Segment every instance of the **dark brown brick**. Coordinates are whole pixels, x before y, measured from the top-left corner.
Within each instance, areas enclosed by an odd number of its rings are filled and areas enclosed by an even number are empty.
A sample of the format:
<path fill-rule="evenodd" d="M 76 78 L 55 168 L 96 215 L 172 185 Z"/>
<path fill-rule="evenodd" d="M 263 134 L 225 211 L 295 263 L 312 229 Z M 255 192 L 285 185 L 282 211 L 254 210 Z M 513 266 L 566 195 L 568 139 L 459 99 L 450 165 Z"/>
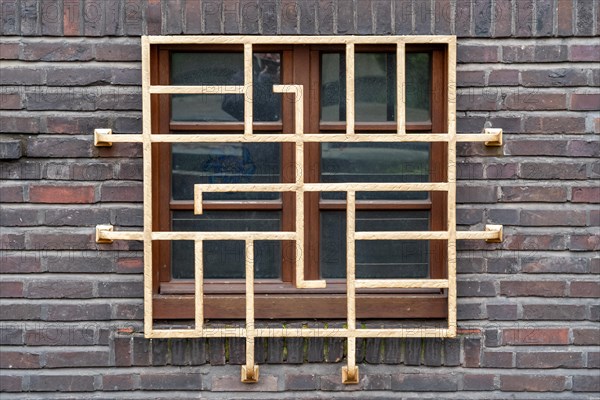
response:
<path fill-rule="evenodd" d="M 508 186 L 503 186 L 501 189 L 501 199 L 505 202 L 564 202 L 567 198 L 567 189 L 562 187 L 547 187 L 525 186 L 512 187 Z"/>
<path fill-rule="evenodd" d="M 571 45 L 569 48 L 570 53 L 569 58 L 570 61 L 581 62 L 600 62 L 600 57 L 599 53 L 600 51 L 600 45 Z"/>
<path fill-rule="evenodd" d="M 572 191 L 571 201 L 575 203 L 600 203 L 600 188 L 596 187 L 575 187 L 571 189 Z"/>
<path fill-rule="evenodd" d="M 576 86 L 587 86 L 587 70 L 583 69 L 565 68 L 560 69 L 542 70 L 527 70 L 521 72 L 521 82 L 522 86 L 531 87 L 553 87 Z"/>
<path fill-rule="evenodd" d="M 395 33 L 400 35 L 407 34 L 411 34 L 413 31 L 413 23 L 412 16 L 413 12 L 412 10 L 413 4 L 411 0 L 396 0 L 395 7 Z"/>
<path fill-rule="evenodd" d="M 596 111 L 600 110 L 600 94 L 571 94 L 570 108 L 571 110 L 586 111 Z"/>
<path fill-rule="evenodd" d="M 457 203 L 495 203 L 497 200 L 497 187 L 465 186 L 461 186 L 457 188 Z"/>
<path fill-rule="evenodd" d="M 468 374 L 463 376 L 463 390 L 470 391 L 490 391 L 495 389 L 494 375 L 475 374 Z"/>
<path fill-rule="evenodd" d="M 24 344 L 23 335 L 23 331 L 24 329 L 16 324 L 13 326 L 9 324 L 0 327 L 0 345 L 20 345 Z"/>
<path fill-rule="evenodd" d="M 3 43 L 1 44 L 0 45 L 0 59 L 3 60 L 14 60 L 19 58 L 19 55 L 20 47 L 19 43 Z"/>
<path fill-rule="evenodd" d="M 586 119 L 579 117 L 548 116 L 548 117 L 526 117 L 524 127 L 526 132 L 531 133 L 586 133 L 585 120 Z"/>
<path fill-rule="evenodd" d="M 571 235 L 568 248 L 573 251 L 600 251 L 600 238 L 598 235 L 590 234 L 582 234 L 580 235 Z"/>
<path fill-rule="evenodd" d="M 493 63 L 498 62 L 498 47 L 493 45 L 489 46 L 475 45 L 459 45 L 457 49 L 457 59 L 458 63 Z"/>
<path fill-rule="evenodd" d="M 162 13 L 165 20 L 165 34 L 174 35 L 180 34 L 183 32 L 182 21 L 183 16 L 182 11 L 184 7 L 182 0 L 173 0 L 162 3 L 163 8 Z M 225 6 L 226 18 L 227 22 L 227 17 L 231 12 L 230 8 Z M 238 32 L 227 31 L 224 33 L 240 33 Z"/>
<path fill-rule="evenodd" d="M 500 291 L 501 295 L 512 297 L 518 296 L 519 297 L 529 296 L 544 297 L 564 297 L 566 290 L 566 283 L 559 281 L 531 281 L 501 281 Z"/>
<path fill-rule="evenodd" d="M 595 281 L 573 281 L 570 285 L 570 296 L 575 297 L 596 298 L 600 297 L 600 283 Z"/>
<path fill-rule="evenodd" d="M 593 35 L 594 9 L 594 0 L 577 0 L 576 19 L 576 27 L 577 35 L 582 36 L 589 36 Z"/>
<path fill-rule="evenodd" d="M 490 71 L 488 79 L 488 84 L 491 86 L 497 85 L 498 86 L 517 86 L 520 84 L 519 79 L 519 70 L 502 69 Z"/>
<path fill-rule="evenodd" d="M 83 16 L 82 18 L 83 7 L 80 6 L 80 2 L 77 0 L 65 0 L 63 4 L 63 32 L 65 36 L 80 36 L 82 33 L 82 26 Z"/>
<path fill-rule="evenodd" d="M 30 157 L 53 157 L 60 158 L 83 157 L 89 157 L 92 153 L 92 148 L 93 146 L 90 140 L 85 139 L 67 138 L 45 137 L 38 137 L 34 138 L 29 138 L 27 145 L 27 155 Z"/>
<path fill-rule="evenodd" d="M 101 191 L 101 202 L 142 202 L 142 185 L 139 183 L 122 183 L 114 184 L 112 183 L 102 184 Z"/>
<path fill-rule="evenodd" d="M 460 365 L 460 358 L 461 350 L 460 339 L 455 339 L 446 338 L 444 341 L 444 366 L 456 366 Z"/>
<path fill-rule="evenodd" d="M 464 338 L 463 346 L 464 358 L 464 367 L 471 368 L 475 368 L 480 366 L 481 348 L 481 339 L 477 338 Z"/>
<path fill-rule="evenodd" d="M 496 0 L 494 7 L 494 26 L 493 33 L 495 37 L 503 37 L 510 36 L 512 31 L 512 2 L 509 0 Z"/>
<path fill-rule="evenodd" d="M 42 391 L 44 392 L 49 391 L 72 392 L 87 392 L 94 391 L 94 376 L 90 375 L 84 375 L 80 374 L 74 375 L 32 375 L 30 378 L 30 391 Z"/>
<path fill-rule="evenodd" d="M 23 249 L 25 242 L 25 238 L 24 234 L 20 233 L 14 233 L 16 234 L 8 233 L 4 233 L 0 238 L 0 249 L 5 250 L 12 250 Z"/>
<path fill-rule="evenodd" d="M 404 361 L 404 365 L 413 365 L 417 366 L 421 364 L 421 356 L 422 338 L 409 338 L 405 340 Z"/>
<path fill-rule="evenodd" d="M 472 19 L 471 12 L 471 4 L 470 0 L 457 0 L 455 7 L 455 32 L 458 37 L 467 37 L 471 35 L 471 23 Z"/>
<path fill-rule="evenodd" d="M 5 110 L 19 110 L 23 108 L 20 94 L 16 93 L 2 93 L 0 96 L 0 109 Z"/>
<path fill-rule="evenodd" d="M 600 381 L 596 375 L 582 375 L 578 376 L 573 376 L 573 392 L 600 392 Z"/>
<path fill-rule="evenodd" d="M 277 376 L 271 375 L 261 375 L 258 383 L 250 385 L 240 382 L 239 376 L 213 376 L 211 383 L 211 390 L 215 392 L 250 392 L 248 391 L 257 392 L 273 392 L 278 391 L 279 379 Z"/>
<path fill-rule="evenodd" d="M 134 390 L 139 388 L 139 384 L 137 381 L 137 376 L 132 374 L 113 374 L 109 375 L 105 374 L 102 377 L 102 389 L 106 391 L 125 391 Z"/>
<path fill-rule="evenodd" d="M 574 140 L 570 140 L 567 145 L 567 151 L 566 155 L 576 157 L 600 157 L 600 142 L 598 141 Z"/>
<path fill-rule="evenodd" d="M 431 1 L 419 1 L 413 3 L 414 25 L 415 23 L 414 32 L 416 34 L 423 35 L 427 35 L 431 34 L 431 25 L 432 3 Z"/>
<path fill-rule="evenodd" d="M 521 328 L 517 329 L 502 329 L 502 343 L 505 345 L 524 345 L 528 346 L 537 345 L 565 345 L 569 343 L 569 333 L 567 328 Z"/>
<path fill-rule="evenodd" d="M 101 297 L 124 298 L 127 297 L 143 297 L 143 286 L 141 281 L 109 281 L 105 282 L 98 282 L 98 296 Z"/>
<path fill-rule="evenodd" d="M 575 211 L 565 210 L 521 210 L 520 223 L 524 226 L 586 226 L 586 213 L 582 210 Z"/>
<path fill-rule="evenodd" d="M 491 0 L 474 0 L 473 6 L 474 32 L 475 36 L 490 36 L 491 32 L 492 8 L 492 4 Z"/>
<path fill-rule="evenodd" d="M 442 365 L 442 340 L 437 338 L 426 338 L 424 341 L 424 364 L 428 366 L 432 366 L 436 367 Z"/>
<path fill-rule="evenodd" d="M 16 351 L 3 351 L 2 357 L 0 357 L 0 367 L 7 369 L 33 369 L 40 368 L 40 358 L 39 354 L 32 353 L 28 352 Z"/>
<path fill-rule="evenodd" d="M 558 24 L 558 36 L 571 36 L 573 33 L 573 0 L 558 0 L 558 14 L 557 18 Z"/>
<path fill-rule="evenodd" d="M 516 355 L 516 368 L 538 368 L 542 369 L 555 368 L 581 368 L 584 366 L 583 353 L 579 352 L 557 351 L 537 351 L 533 352 L 518 352 Z"/>
<path fill-rule="evenodd" d="M 93 283 L 86 281 L 47 280 L 45 281 L 39 281 L 29 282 L 27 286 L 27 298 L 89 298 L 93 297 Z"/>
<path fill-rule="evenodd" d="M 565 45 L 539 45 L 535 46 L 531 45 L 524 45 L 520 46 L 502 46 L 502 58 L 503 62 L 512 63 L 550 62 L 556 62 L 567 61 L 568 51 L 568 47 Z"/>
<path fill-rule="evenodd" d="M 523 319 L 528 320 L 561 320 L 565 321 L 572 320 L 581 320 L 585 319 L 585 306 L 581 305 L 557 304 L 523 304 Z"/>
<path fill-rule="evenodd" d="M 534 16 L 535 22 L 535 32 L 537 36 L 552 36 L 553 33 L 554 19 L 555 12 L 554 11 L 555 5 L 553 0 L 536 0 L 536 15 Z"/>
<path fill-rule="evenodd" d="M 481 367 L 492 368 L 511 368 L 514 366 L 513 359 L 513 352 L 505 351 L 484 351 L 481 362 Z"/>
<path fill-rule="evenodd" d="M 486 308 L 487 310 L 487 315 L 489 320 L 498 320 L 502 321 L 511 320 L 517 320 L 517 313 L 518 309 L 516 304 L 488 304 Z"/>
<path fill-rule="evenodd" d="M 313 374 L 309 375 L 306 374 L 302 375 L 296 375 L 286 374 L 285 377 L 284 384 L 285 390 L 290 391 L 304 391 L 317 390 L 318 386 L 318 381 L 317 376 Z"/>
<path fill-rule="evenodd" d="M 45 319 L 49 321 L 82 321 L 105 320 L 110 320 L 111 308 L 109 304 L 78 304 L 76 305 L 60 303 L 54 303 L 46 306 L 47 308 L 47 314 Z"/>
<path fill-rule="evenodd" d="M 492 297 L 496 296 L 496 291 L 493 282 L 477 281 L 465 281 L 459 280 L 457 283 L 458 290 L 457 288 L 459 298 L 460 297 Z"/>
<path fill-rule="evenodd" d="M 127 44 L 105 43 L 97 43 L 94 47 L 94 58 L 98 61 L 141 61 L 141 48 L 139 44 Z"/>
<path fill-rule="evenodd" d="M 509 110 L 527 111 L 544 110 L 562 110 L 566 109 L 566 95 L 562 93 L 538 93 L 536 89 L 528 89 L 520 92 L 508 94 L 505 101 L 505 107 Z"/>
<path fill-rule="evenodd" d="M 45 357 L 45 368 L 86 367 L 107 367 L 109 364 L 108 351 L 100 351 L 84 350 L 82 351 L 66 351 L 46 352 Z"/>
<path fill-rule="evenodd" d="M 392 375 L 391 382 L 391 389 L 395 391 L 436 392 L 453 392 L 458 390 L 458 377 L 454 375 L 427 374 L 399 374 L 397 375 Z"/>
<path fill-rule="evenodd" d="M 5 392 L 22 392 L 22 376 L 12 376 L 4 374 L 0 378 L 0 391 Z"/>
<path fill-rule="evenodd" d="M 457 318 L 460 320 L 484 319 L 484 314 L 482 310 L 482 307 L 480 303 L 471 304 L 459 303 L 457 309 Z"/>
<path fill-rule="evenodd" d="M 22 55 L 22 59 L 29 61 L 88 61 L 92 59 L 92 47 L 90 44 L 74 43 L 70 43 L 67 47 L 64 42 L 57 41 L 59 42 L 27 42 L 23 44 Z"/>
<path fill-rule="evenodd" d="M 295 34 L 299 33 L 299 26 L 298 21 L 300 14 L 299 8 L 296 0 L 282 0 L 280 12 L 281 34 Z"/>
<path fill-rule="evenodd" d="M 203 375 L 199 373 L 184 373 L 178 372 L 173 374 L 159 373 L 144 373 L 140 375 L 141 383 L 141 388 L 147 390 L 200 390 L 204 389 L 203 384 Z"/>
<path fill-rule="evenodd" d="M 147 34 L 152 35 L 159 35 L 162 33 L 161 29 L 162 17 L 161 8 L 161 4 L 160 0 L 148 0 L 145 4 L 145 9 L 144 20 L 147 30 Z"/>
<path fill-rule="evenodd" d="M 515 19 L 515 32 L 516 36 L 527 37 L 531 36 L 533 32 L 533 5 L 532 0 L 522 0 L 516 3 L 515 12 L 516 12 Z"/>
<path fill-rule="evenodd" d="M 539 392 L 557 392 L 565 390 L 566 382 L 566 376 L 548 375 L 521 375 L 504 375 L 500 376 L 500 389 L 503 391 L 509 391 L 518 392 L 522 391 Z"/>
<path fill-rule="evenodd" d="M 600 342 L 600 330 L 593 328 L 575 328 L 571 331 L 573 331 L 573 345 L 592 345 L 597 346 Z"/>
<path fill-rule="evenodd" d="M 304 1 L 297 2 L 297 6 L 299 23 L 299 34 L 312 35 L 316 34 L 317 30 L 317 14 L 316 16 L 317 8 L 317 0 L 308 0 Z"/>
<path fill-rule="evenodd" d="M 550 163 L 529 162 L 521 164 L 521 170 L 520 177 L 526 179 L 544 180 L 549 179 L 586 179 L 586 164 L 580 163 Z"/>

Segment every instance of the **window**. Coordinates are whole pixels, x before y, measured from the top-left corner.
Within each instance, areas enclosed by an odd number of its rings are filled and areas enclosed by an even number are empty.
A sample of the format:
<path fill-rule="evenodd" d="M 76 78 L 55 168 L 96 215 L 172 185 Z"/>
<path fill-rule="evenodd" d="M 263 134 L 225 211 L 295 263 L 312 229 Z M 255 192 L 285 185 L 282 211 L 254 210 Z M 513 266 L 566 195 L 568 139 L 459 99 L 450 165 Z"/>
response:
<path fill-rule="evenodd" d="M 194 215 L 194 183 L 293 183 L 295 179 L 295 143 L 153 143 L 153 231 L 294 231 L 295 194 L 290 192 L 272 193 L 205 193 L 202 215 Z M 255 246 L 255 318 L 338 318 L 346 316 L 346 203 L 345 192 L 305 192 L 305 230 L 304 273 L 307 280 L 327 279 L 327 288 L 299 289 L 294 288 L 296 251 L 294 241 L 256 241 Z M 271 91 L 274 84 L 303 85 L 304 132 L 336 135 L 346 132 L 346 61 L 344 45 L 258 45 L 253 45 L 253 134 L 294 133 L 294 96 Z M 355 132 L 397 134 L 397 81 L 404 82 L 406 133 L 447 133 L 447 44 L 406 44 L 405 79 L 396 77 L 396 45 L 355 45 Z M 443 142 L 304 143 L 304 181 L 309 183 L 382 182 L 446 182 L 447 144 Z M 198 135 L 244 133 L 244 95 L 225 89 L 213 94 L 152 94 L 152 133 Z M 244 49 L 242 45 L 182 45 L 158 44 L 151 47 L 151 85 L 242 85 L 244 81 Z M 356 231 L 446 231 L 446 192 L 373 192 L 356 193 Z M 423 278 L 446 279 L 446 240 L 357 240 L 356 277 L 366 279 Z M 194 241 L 153 241 L 154 289 L 154 319 L 190 319 L 194 317 Z M 245 314 L 244 242 L 214 240 L 203 243 L 205 318 L 243 318 Z M 442 289 L 363 289 L 357 289 L 357 317 L 362 318 L 446 318 L 448 310 L 447 293 Z"/>

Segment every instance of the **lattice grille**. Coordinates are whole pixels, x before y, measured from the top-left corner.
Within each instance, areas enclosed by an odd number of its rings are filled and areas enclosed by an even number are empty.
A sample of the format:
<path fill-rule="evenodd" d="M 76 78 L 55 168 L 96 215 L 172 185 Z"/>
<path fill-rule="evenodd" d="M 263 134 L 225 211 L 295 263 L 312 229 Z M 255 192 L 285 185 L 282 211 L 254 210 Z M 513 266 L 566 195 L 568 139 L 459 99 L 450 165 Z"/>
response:
<path fill-rule="evenodd" d="M 99 129 L 95 130 L 95 146 L 105 146 L 117 142 L 143 142 L 144 212 L 144 228 L 142 232 L 115 232 L 110 224 L 96 227 L 97 241 L 106 243 L 115 240 L 142 240 L 144 244 L 144 329 L 146 338 L 189 337 L 246 337 L 246 363 L 242 368 L 242 382 L 258 381 L 258 367 L 254 362 L 254 338 L 260 337 L 347 337 L 347 366 L 341 371 L 344 383 L 358 383 L 358 369 L 355 362 L 356 337 L 452 337 L 456 335 L 456 239 L 482 239 L 498 242 L 502 237 L 502 226 L 488 225 L 485 231 L 456 232 L 456 142 L 461 141 L 485 141 L 487 145 L 502 145 L 502 130 L 487 128 L 483 134 L 457 134 L 455 102 L 456 90 L 456 40 L 454 36 L 378 36 L 374 37 L 288 36 L 271 37 L 263 36 L 144 36 L 142 42 L 143 131 L 141 135 L 112 135 L 111 130 Z M 152 227 L 152 159 L 151 144 L 157 142 L 181 143 L 186 142 L 209 143 L 236 142 L 254 142 L 295 143 L 296 181 L 292 183 L 266 184 L 194 184 L 194 214 L 202 214 L 202 193 L 223 192 L 295 192 L 296 231 L 292 232 L 153 232 Z M 294 282 L 298 288 L 325 288 L 325 280 L 304 280 L 304 192 L 339 191 L 347 194 L 347 230 L 346 237 L 347 255 L 347 327 L 329 331 L 321 329 L 263 329 L 254 327 L 254 241 L 259 240 L 294 240 L 298 249 Z M 273 90 L 280 93 L 292 93 L 295 97 L 295 128 L 293 134 L 253 134 L 252 88 L 253 84 L 252 59 L 254 44 L 326 44 L 346 46 L 346 134 L 303 133 L 303 87 L 299 85 L 274 85 Z M 304 142 L 447 142 L 447 182 L 435 183 L 304 183 Z M 152 44 L 235 44 L 244 46 L 244 86 L 159 86 L 150 84 L 150 48 Z M 439 43 L 447 45 L 448 112 L 447 132 L 426 134 L 406 134 L 404 97 L 405 47 L 407 43 Z M 228 328 L 205 330 L 203 326 L 203 246 L 204 240 L 231 240 L 244 241 L 246 245 L 246 325 L 244 329 Z M 195 329 L 153 329 L 152 240 L 191 240 L 195 242 Z M 244 95 L 244 134 L 169 135 L 152 133 L 150 94 L 213 94 L 236 93 Z M 448 324 L 444 329 L 356 329 L 356 288 L 441 288 L 448 292 Z M 397 100 L 397 133 L 355 133 L 354 48 L 356 44 L 390 44 L 396 46 Z M 447 192 L 447 231 L 356 232 L 356 194 L 360 191 L 442 191 Z M 447 240 L 447 279 L 355 279 L 355 240 Z"/>

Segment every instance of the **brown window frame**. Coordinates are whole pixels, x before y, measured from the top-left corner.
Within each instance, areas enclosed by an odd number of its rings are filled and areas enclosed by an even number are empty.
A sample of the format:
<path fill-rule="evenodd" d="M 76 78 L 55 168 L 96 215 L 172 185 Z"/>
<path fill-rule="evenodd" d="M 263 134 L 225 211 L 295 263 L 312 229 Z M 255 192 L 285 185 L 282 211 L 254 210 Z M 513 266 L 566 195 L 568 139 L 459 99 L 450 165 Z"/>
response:
<path fill-rule="evenodd" d="M 260 319 L 279 318 L 346 318 L 345 279 L 329 280 L 326 289 L 297 289 L 294 285 L 293 262 L 285 257 L 282 261 L 282 282 L 267 280 L 255 280 L 255 316 Z M 299 84 L 305 87 L 304 108 L 304 124 L 306 132 L 345 132 L 345 123 L 320 122 L 320 52 L 344 52 L 344 46 L 302 45 L 253 45 L 253 52 L 282 52 L 281 78 L 283 84 Z M 357 294 L 357 318 L 446 318 L 448 314 L 447 292 L 439 289 L 358 289 Z M 153 306 L 155 319 L 191 319 L 194 315 L 193 282 L 171 280 L 170 255 L 170 242 L 157 240 L 153 245 Z M 171 231 L 171 210 L 193 209 L 193 202 L 172 201 L 170 180 L 171 168 L 170 143 L 152 143 L 153 205 L 153 231 Z M 432 53 L 431 102 L 431 123 L 406 123 L 406 132 L 447 132 L 447 45 L 410 45 L 406 46 L 406 52 L 423 51 Z M 245 317 L 245 280 L 204 280 L 205 319 L 240 319 Z M 306 223 L 305 276 L 307 280 L 319 279 L 319 211 L 325 209 L 345 209 L 344 201 L 321 200 L 318 192 L 307 194 L 305 207 Z M 169 95 L 152 94 L 151 99 L 153 133 L 183 133 L 202 130 L 243 131 L 243 123 L 191 123 L 171 122 Z M 241 45 L 151 45 L 151 85 L 169 85 L 170 51 L 244 52 Z M 357 210 L 431 209 L 430 230 L 446 230 L 447 193 L 432 191 L 427 201 L 369 202 L 357 202 Z M 205 210 L 257 209 L 282 210 L 282 230 L 294 230 L 294 193 L 282 193 L 282 201 L 246 202 L 202 202 Z M 430 177 L 432 182 L 444 182 L 447 178 L 447 142 L 430 143 Z M 293 110 L 291 98 L 284 94 L 281 122 L 254 122 L 254 132 L 279 131 L 290 134 L 293 130 Z M 446 241 L 431 240 L 430 279 L 447 279 Z M 305 150 L 306 182 L 319 182 L 320 143 L 306 143 Z M 396 132 L 397 123 L 355 123 L 356 131 Z M 294 143 L 282 143 L 282 164 L 294 161 Z M 396 47 L 379 45 L 357 46 L 356 51 L 394 52 Z M 293 251 L 293 243 L 283 242 L 285 255 Z M 291 177 L 283 177 L 284 182 Z"/>

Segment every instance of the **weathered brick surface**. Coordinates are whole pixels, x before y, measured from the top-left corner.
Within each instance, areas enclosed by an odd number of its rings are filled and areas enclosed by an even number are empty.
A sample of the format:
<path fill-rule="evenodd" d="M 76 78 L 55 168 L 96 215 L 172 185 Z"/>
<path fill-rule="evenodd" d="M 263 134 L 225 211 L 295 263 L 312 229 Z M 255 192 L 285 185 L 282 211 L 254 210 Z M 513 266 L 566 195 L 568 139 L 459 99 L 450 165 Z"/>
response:
<path fill-rule="evenodd" d="M 196 398 L 198 391 L 212 390 L 228 398 L 267 396 L 241 392 L 312 391 L 317 398 L 339 391 L 441 392 L 469 391 L 453 398 L 548 398 L 544 392 L 560 392 L 568 399 L 600 391 L 594 368 L 599 368 L 598 337 L 600 260 L 597 256 L 600 194 L 599 130 L 600 47 L 594 40 L 600 32 L 600 4 L 594 0 L 306 0 L 259 1 L 255 0 L 0 0 L 0 108 L 2 112 L 0 151 L 0 274 L 0 343 L 0 391 L 27 392 L 26 398 L 52 398 L 54 394 L 85 398 L 81 393 L 94 391 L 97 398 L 117 398 L 127 391 L 149 399 L 173 390 L 178 398 Z M 340 385 L 339 367 L 345 360 L 345 342 L 338 338 L 257 340 L 255 357 L 261 366 L 261 384 L 249 386 L 239 383 L 239 364 L 245 360 L 243 339 L 143 339 L 142 258 L 140 243 L 126 242 L 97 246 L 93 239 L 93 226 L 103 223 L 139 229 L 142 225 L 141 144 L 116 144 L 110 148 L 93 148 L 91 133 L 96 128 L 111 128 L 116 134 L 141 132 L 141 34 L 205 34 L 374 34 L 378 35 L 451 34 L 458 35 L 457 120 L 459 132 L 479 133 L 487 121 L 504 130 L 504 147 L 488 148 L 479 143 L 459 143 L 457 165 L 457 217 L 461 228 L 481 229 L 487 222 L 505 225 L 505 241 L 497 246 L 478 242 L 459 242 L 458 313 L 459 327 L 478 328 L 480 333 L 460 333 L 456 339 L 357 339 L 357 356 L 362 371 L 359 386 Z M 309 322 L 270 321 L 273 326 L 301 326 Z M 365 325 L 397 326 L 398 321 L 366 321 Z M 398 364 L 412 369 L 399 375 Z"/>

